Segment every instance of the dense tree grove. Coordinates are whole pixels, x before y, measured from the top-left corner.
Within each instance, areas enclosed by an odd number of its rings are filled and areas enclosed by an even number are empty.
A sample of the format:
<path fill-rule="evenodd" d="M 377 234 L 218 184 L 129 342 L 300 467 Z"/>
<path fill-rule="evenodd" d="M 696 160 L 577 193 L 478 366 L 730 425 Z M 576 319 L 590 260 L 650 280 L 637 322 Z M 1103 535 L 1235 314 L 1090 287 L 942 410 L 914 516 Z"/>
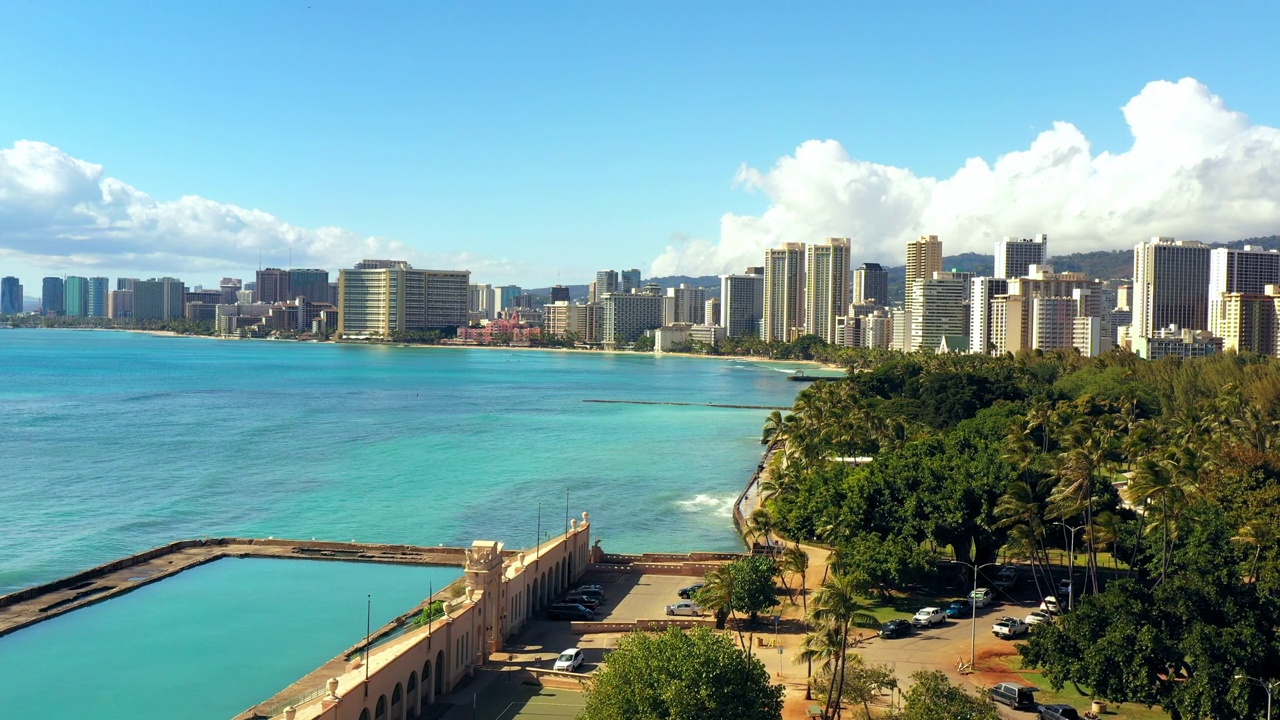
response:
<path fill-rule="evenodd" d="M 1265 705 L 1265 695 L 1235 675 L 1280 678 L 1280 552 L 1280 363 L 1264 357 L 1228 354 L 1202 360 L 1146 362 L 1119 351 L 1092 360 L 1065 353 L 1026 353 L 1013 357 L 852 352 L 843 355 L 848 378 L 815 384 L 800 395 L 791 414 L 777 413 L 766 422 L 762 442 L 778 444 L 763 491 L 768 518 L 758 521 L 786 538 L 830 545 L 833 577 L 865 592 L 886 592 L 936 580 L 939 573 L 972 573 L 949 559 L 978 564 L 1013 558 L 1028 563 L 1042 595 L 1053 594 L 1066 569 L 1051 556 L 1071 545 L 1084 556 L 1076 575 L 1076 608 L 1055 625 L 1039 627 L 1020 652 L 1057 687 L 1070 682 L 1105 700 L 1163 705 L 1174 718 L 1243 717 Z"/>

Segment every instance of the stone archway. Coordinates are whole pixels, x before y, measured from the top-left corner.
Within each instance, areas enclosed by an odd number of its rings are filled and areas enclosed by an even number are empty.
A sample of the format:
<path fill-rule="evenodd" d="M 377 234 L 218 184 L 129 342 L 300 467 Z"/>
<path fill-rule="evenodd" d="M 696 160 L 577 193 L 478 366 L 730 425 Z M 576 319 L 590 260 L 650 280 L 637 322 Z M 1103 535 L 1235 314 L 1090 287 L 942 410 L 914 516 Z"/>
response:
<path fill-rule="evenodd" d="M 387 697 L 384 695 L 380 695 L 376 705 L 374 716 L 374 720 L 387 720 Z"/>
<path fill-rule="evenodd" d="M 407 719 L 413 720 L 418 717 L 420 710 L 420 703 L 418 683 L 418 673 L 416 670 L 411 672 L 406 685 L 406 697 Z"/>
<path fill-rule="evenodd" d="M 420 697 L 419 702 L 420 711 L 425 714 L 429 705 L 434 704 L 434 686 L 432 682 L 432 666 L 429 658 L 423 665 L 421 680 L 421 684 L 419 692 Z"/>
<path fill-rule="evenodd" d="M 402 684 L 397 682 L 393 690 L 390 703 L 390 720 L 404 720 L 404 694 Z"/>
<path fill-rule="evenodd" d="M 445 691 L 445 680 L 447 672 L 445 665 L 446 657 L 442 649 L 437 652 L 435 664 L 435 682 L 434 686 L 436 695 L 442 695 Z"/>

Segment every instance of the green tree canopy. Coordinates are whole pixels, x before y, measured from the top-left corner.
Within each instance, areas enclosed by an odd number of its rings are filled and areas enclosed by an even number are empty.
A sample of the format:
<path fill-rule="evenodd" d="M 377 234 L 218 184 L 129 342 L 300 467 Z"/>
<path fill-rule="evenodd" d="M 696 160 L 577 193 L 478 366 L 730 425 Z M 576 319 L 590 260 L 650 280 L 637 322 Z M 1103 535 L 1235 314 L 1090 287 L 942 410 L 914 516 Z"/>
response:
<path fill-rule="evenodd" d="M 783 686 L 771 684 L 768 672 L 760 661 L 744 652 L 725 636 L 703 626 L 686 631 L 671 627 L 663 633 L 636 631 L 622 638 L 602 669 L 591 678 L 585 690 L 586 706 L 578 720 L 781 720 Z"/>
<path fill-rule="evenodd" d="M 892 720 L 1001 720 L 995 704 L 987 699 L 973 695 L 952 684 L 941 671 L 919 671 L 911 675 L 912 685 L 903 695 L 904 708 L 889 715 Z"/>

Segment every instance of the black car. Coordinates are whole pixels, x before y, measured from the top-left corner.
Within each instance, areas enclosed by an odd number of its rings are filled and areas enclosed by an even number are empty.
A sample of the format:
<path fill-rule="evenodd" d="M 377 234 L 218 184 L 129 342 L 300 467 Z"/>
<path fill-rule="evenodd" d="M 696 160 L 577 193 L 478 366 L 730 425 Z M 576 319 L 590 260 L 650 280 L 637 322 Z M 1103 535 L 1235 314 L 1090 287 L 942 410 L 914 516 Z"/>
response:
<path fill-rule="evenodd" d="M 878 633 L 882 637 L 888 639 L 900 637 L 911 632 L 912 627 L 909 621 L 902 619 L 895 619 L 884 623 Z"/>
<path fill-rule="evenodd" d="M 679 598 L 690 599 L 704 586 L 704 583 L 697 583 L 681 589 L 678 592 Z"/>
<path fill-rule="evenodd" d="M 1069 705 L 1061 704 L 1053 704 L 1051 705 L 1041 705 L 1037 706 L 1037 717 L 1040 720 L 1081 720 L 1077 711 Z"/>
<path fill-rule="evenodd" d="M 577 594 L 589 595 L 594 594 L 599 596 L 603 600 L 605 596 L 604 590 L 601 585 L 590 584 L 586 585 L 581 585 L 570 592 Z"/>
<path fill-rule="evenodd" d="M 572 604 L 578 604 L 594 611 L 599 607 L 601 601 L 598 597 L 575 593 L 564 597 L 561 602 Z"/>
<path fill-rule="evenodd" d="M 554 620 L 584 620 L 589 621 L 594 619 L 594 612 L 581 604 L 561 602 L 553 604 L 547 608 L 547 612 L 548 618 Z"/>

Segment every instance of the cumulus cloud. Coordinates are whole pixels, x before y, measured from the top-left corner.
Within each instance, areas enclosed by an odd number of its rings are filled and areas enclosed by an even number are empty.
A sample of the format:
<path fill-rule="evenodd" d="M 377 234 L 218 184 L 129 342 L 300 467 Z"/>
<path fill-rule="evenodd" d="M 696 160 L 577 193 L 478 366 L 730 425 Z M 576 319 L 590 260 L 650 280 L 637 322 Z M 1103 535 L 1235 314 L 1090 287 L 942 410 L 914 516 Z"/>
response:
<path fill-rule="evenodd" d="M 415 266 L 462 269 L 508 276 L 522 265 L 468 253 L 426 254 L 395 240 L 361 235 L 339 227 L 300 228 L 263 211 L 239 207 L 192 195 L 163 202 L 105 173 L 103 166 L 74 158 L 49 143 L 21 140 L 9 148 L 0 149 L 0 257 L 56 271 L 93 272 L 94 268 L 122 269 L 142 273 L 190 273 L 214 278 L 225 273 L 240 274 L 257 265 L 260 250 L 266 258 L 282 258 L 291 254 L 294 267 L 347 268 L 364 257 L 390 257 L 410 260 Z"/>
<path fill-rule="evenodd" d="M 920 177 L 905 169 L 851 158 L 839 142 L 810 140 L 765 171 L 743 166 L 734 180 L 744 190 L 763 193 L 770 205 L 760 216 L 726 214 L 721 219 L 719 240 L 685 239 L 668 247 L 653 263 L 651 275 L 732 273 L 762 262 L 763 250 L 783 242 L 815 242 L 827 237 L 851 237 L 855 243 L 855 261 L 903 262 L 905 240 L 924 234 L 939 234 L 949 255 L 969 251 L 989 254 L 999 236 L 1048 233 L 1052 253 L 1124 248 L 1143 238 L 1160 235 L 1215 241 L 1273 234 L 1280 228 L 1280 129 L 1252 124 L 1197 81 L 1188 77 L 1177 82 L 1153 81 L 1121 109 L 1134 140 L 1127 152 L 1094 154 L 1086 136 L 1069 122 L 1056 122 L 1025 149 L 1004 154 L 993 163 L 972 157 L 948 179 Z"/>

